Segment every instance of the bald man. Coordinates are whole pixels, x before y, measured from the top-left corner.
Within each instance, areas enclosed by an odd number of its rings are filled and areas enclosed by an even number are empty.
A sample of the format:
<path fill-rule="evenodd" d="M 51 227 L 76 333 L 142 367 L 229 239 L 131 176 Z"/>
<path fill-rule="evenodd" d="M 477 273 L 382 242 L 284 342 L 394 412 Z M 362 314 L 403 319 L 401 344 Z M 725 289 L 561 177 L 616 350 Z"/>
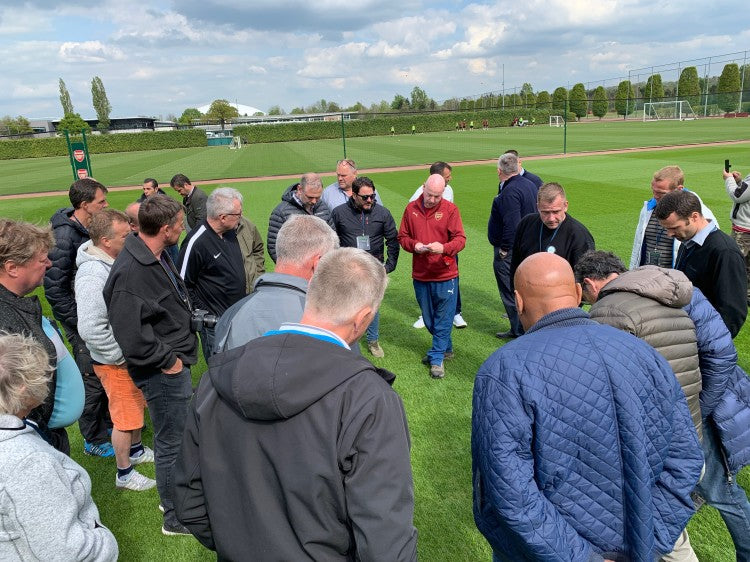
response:
<path fill-rule="evenodd" d="M 458 268 L 456 256 L 465 247 L 466 239 L 458 207 L 443 197 L 447 182 L 441 174 L 431 174 L 424 184 L 422 194 L 407 205 L 403 215 L 398 237 L 400 245 L 404 250 L 413 254 L 412 277 L 416 295 L 425 325 L 433 337 L 431 348 L 421 362 L 430 367 L 430 375 L 437 379 L 444 377 L 443 360 L 453 356 L 451 333 L 453 320 L 456 308 Z"/>
<path fill-rule="evenodd" d="M 474 385 L 472 437 L 474 513 L 477 526 L 490 543 L 497 560 L 653 560 L 670 551 L 694 511 L 690 494 L 698 479 L 703 463 L 701 448 L 683 394 L 668 363 L 651 346 L 629 334 L 592 321 L 586 312 L 578 308 L 582 289 L 575 283 L 572 268 L 563 258 L 549 253 L 536 253 L 522 262 L 515 275 L 515 295 L 520 319 L 527 333 L 499 349 L 481 366 Z"/>

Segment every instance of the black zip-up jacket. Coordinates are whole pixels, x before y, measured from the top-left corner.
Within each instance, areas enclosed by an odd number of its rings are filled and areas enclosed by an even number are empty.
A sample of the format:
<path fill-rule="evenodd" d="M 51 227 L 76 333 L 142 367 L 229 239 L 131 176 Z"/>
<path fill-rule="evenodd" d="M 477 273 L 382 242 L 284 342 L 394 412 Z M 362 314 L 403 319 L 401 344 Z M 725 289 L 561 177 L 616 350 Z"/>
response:
<path fill-rule="evenodd" d="M 174 469 L 176 515 L 204 546 L 216 551 L 219 560 L 234 560 L 417 561 L 417 532 L 413 525 L 413 488 L 409 454 L 409 433 L 401 399 L 387 382 L 395 377 L 336 343 L 297 333 L 277 333 L 213 356 L 190 407 L 180 454 Z"/>
<path fill-rule="evenodd" d="M 79 246 L 90 238 L 88 230 L 79 223 L 70 219 L 74 211 L 72 207 L 57 210 L 50 220 L 55 240 L 55 246 L 49 251 L 49 258 L 52 264 L 45 274 L 44 281 L 44 287 L 45 295 L 51 307 L 55 318 L 64 325 L 77 329 L 77 315 L 74 286 L 76 267 L 76 257 Z"/>
<path fill-rule="evenodd" d="M 338 206 L 332 211 L 331 216 L 336 231 L 339 237 L 341 247 L 357 247 L 357 236 L 369 235 L 370 248 L 368 252 L 385 265 L 386 272 L 391 273 L 396 267 L 400 249 L 395 222 L 390 212 L 384 207 L 375 203 L 369 211 L 358 209 L 355 205 L 351 196 L 346 203 Z M 387 261 L 384 256 L 384 249 L 387 244 Z"/>
<path fill-rule="evenodd" d="M 179 357 L 186 366 L 195 364 L 197 360 L 197 338 L 190 326 L 191 308 L 186 286 L 166 253 L 162 252 L 179 290 L 162 264 L 138 236 L 130 235 L 114 263 L 103 292 L 110 322 L 115 337 L 123 352 L 130 375 L 135 378 L 141 378 L 160 373 L 162 369 L 171 367 Z"/>

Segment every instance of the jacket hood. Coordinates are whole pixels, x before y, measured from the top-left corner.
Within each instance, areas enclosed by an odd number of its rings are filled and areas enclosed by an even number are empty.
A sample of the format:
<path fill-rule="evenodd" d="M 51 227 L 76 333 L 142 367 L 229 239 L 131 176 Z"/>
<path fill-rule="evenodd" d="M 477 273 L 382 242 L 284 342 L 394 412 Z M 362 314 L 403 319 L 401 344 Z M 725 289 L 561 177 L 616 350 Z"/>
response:
<path fill-rule="evenodd" d="M 281 200 L 292 204 L 299 207 L 299 203 L 295 199 L 293 196 L 294 193 L 297 189 L 299 185 L 299 182 L 290 186 L 286 189 L 282 195 Z"/>
<path fill-rule="evenodd" d="M 70 219 L 74 211 L 73 207 L 64 208 L 58 209 L 50 219 L 50 223 L 53 229 L 69 227 L 88 237 L 88 231 L 79 223 Z"/>
<path fill-rule="evenodd" d="M 115 260 L 105 252 L 94 246 L 92 240 L 88 240 L 78 247 L 76 258 L 76 265 L 79 269 L 84 263 L 91 262 L 101 262 L 111 267 Z"/>
<path fill-rule="evenodd" d="M 652 299 L 663 305 L 673 308 L 681 308 L 690 303 L 692 297 L 693 285 L 683 272 L 672 269 L 666 269 L 651 265 L 647 265 L 621 274 L 609 283 L 601 290 L 599 298 L 614 292 L 628 292 Z"/>
<path fill-rule="evenodd" d="M 367 371 L 376 372 L 375 367 L 365 359 L 349 350 L 332 343 L 296 333 L 283 333 L 255 339 L 243 346 L 212 356 L 209 362 L 209 376 L 218 395 L 234 410 L 247 419 L 271 421 L 289 418 L 301 412 L 349 379 Z M 386 371 L 377 370 L 379 374 L 390 383 L 395 377 Z"/>

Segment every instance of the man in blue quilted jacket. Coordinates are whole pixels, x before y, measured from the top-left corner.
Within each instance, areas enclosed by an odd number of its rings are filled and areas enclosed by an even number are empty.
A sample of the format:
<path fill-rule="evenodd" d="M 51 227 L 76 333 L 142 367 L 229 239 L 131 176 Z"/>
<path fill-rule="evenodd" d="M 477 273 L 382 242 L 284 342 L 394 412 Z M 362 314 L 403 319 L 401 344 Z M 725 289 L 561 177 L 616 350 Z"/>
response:
<path fill-rule="evenodd" d="M 668 363 L 652 347 L 632 335 L 595 322 L 580 308 L 581 290 L 567 261 L 553 254 L 537 252 L 522 262 L 515 275 L 515 294 L 519 317 L 527 333 L 496 351 L 480 368 L 475 383 L 473 402 L 472 447 L 475 522 L 490 544 L 496 561 L 586 561 L 621 560 L 647 562 L 669 552 L 695 510 L 689 495 L 699 478 L 704 458 L 682 391 Z"/>

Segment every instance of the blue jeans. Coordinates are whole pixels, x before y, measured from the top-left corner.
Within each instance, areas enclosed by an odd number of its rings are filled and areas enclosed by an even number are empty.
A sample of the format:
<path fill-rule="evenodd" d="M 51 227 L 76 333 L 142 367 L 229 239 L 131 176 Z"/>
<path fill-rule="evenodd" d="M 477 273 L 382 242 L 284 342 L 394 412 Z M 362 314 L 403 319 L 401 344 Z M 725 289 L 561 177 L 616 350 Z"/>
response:
<path fill-rule="evenodd" d="M 737 561 L 750 561 L 750 503 L 744 490 L 738 486 L 734 475 L 730 481 L 723 462 L 719 442 L 711 421 L 703 425 L 703 447 L 705 459 L 705 474 L 696 487 L 696 491 L 705 499 L 707 503 L 718 510 L 726 525 L 735 545 Z"/>
<path fill-rule="evenodd" d="M 515 303 L 515 299 L 510 277 L 510 268 L 512 256 L 512 250 L 508 251 L 505 257 L 500 256 L 500 247 L 495 247 L 494 251 L 493 268 L 499 292 L 509 320 L 511 333 L 515 336 L 519 336 L 523 334 L 523 328 L 519 319 Z"/>
<path fill-rule="evenodd" d="M 420 307 L 425 326 L 432 335 L 432 346 L 427 355 L 429 359 L 430 365 L 442 365 L 445 353 L 453 351 L 451 336 L 453 318 L 455 314 L 457 293 L 457 278 L 449 280 L 440 282 L 425 282 L 413 280 L 416 297 Z"/>
<path fill-rule="evenodd" d="M 153 427 L 153 439 L 155 458 L 155 467 L 157 488 L 164 511 L 164 523 L 175 526 L 178 522 L 175 514 L 172 496 L 173 492 L 173 474 L 174 466 L 181 444 L 188 411 L 189 402 L 192 395 L 192 383 L 190 369 L 185 367 L 178 375 L 168 375 L 160 372 L 143 379 L 134 380 L 135 384 L 143 393 L 147 404 Z"/>
<path fill-rule="evenodd" d="M 380 310 L 378 310 L 370 324 L 367 329 L 366 336 L 366 340 L 368 343 L 377 341 L 379 338 L 379 326 Z"/>

